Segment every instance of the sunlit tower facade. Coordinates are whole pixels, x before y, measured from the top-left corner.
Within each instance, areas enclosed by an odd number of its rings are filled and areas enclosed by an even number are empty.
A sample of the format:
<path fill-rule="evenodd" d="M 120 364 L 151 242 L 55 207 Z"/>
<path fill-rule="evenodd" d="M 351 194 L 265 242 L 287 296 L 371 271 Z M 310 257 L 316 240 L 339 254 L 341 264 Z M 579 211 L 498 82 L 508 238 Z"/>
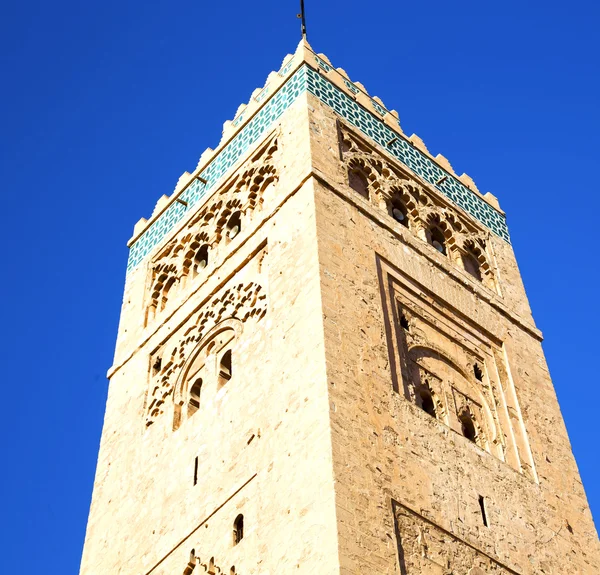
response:
<path fill-rule="evenodd" d="M 505 216 L 494 196 L 480 193 L 470 176 L 456 174 L 445 156 L 433 156 L 419 137 L 403 134 L 398 114 L 303 41 L 224 126 L 221 143 L 203 153 L 195 170 L 183 173 L 172 195 L 160 198 L 151 217 L 137 222 L 131 241 L 124 297 L 80 575 L 271 574 L 364 575 L 600 574 L 598 539 L 541 347 L 542 335 L 535 326 L 511 245 Z"/>

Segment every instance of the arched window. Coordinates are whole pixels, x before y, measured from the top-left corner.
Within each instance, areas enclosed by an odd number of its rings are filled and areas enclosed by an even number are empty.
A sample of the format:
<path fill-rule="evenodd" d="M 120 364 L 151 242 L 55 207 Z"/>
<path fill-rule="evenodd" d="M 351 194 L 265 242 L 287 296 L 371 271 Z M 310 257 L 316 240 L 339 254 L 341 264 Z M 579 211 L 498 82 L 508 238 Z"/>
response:
<path fill-rule="evenodd" d="M 391 214 L 394 219 L 401 224 L 406 227 L 409 225 L 408 220 L 408 212 L 404 204 L 398 199 L 393 199 L 391 206 Z"/>
<path fill-rule="evenodd" d="M 447 254 L 446 245 L 446 240 L 444 235 L 442 231 L 436 226 L 429 228 L 427 236 L 429 243 L 438 251 L 445 256 Z"/>
<path fill-rule="evenodd" d="M 350 187 L 355 191 L 368 200 L 369 198 L 368 181 L 364 173 L 358 170 L 354 169 L 348 171 L 349 183 Z"/>
<path fill-rule="evenodd" d="M 219 387 L 221 387 L 231 379 L 232 375 L 232 354 L 231 350 L 227 350 L 222 356 L 219 365 Z"/>
<path fill-rule="evenodd" d="M 475 426 L 471 415 L 468 411 L 464 411 L 460 416 L 461 430 L 464 437 L 465 437 L 476 444 L 477 435 Z"/>
<path fill-rule="evenodd" d="M 420 399 L 421 408 L 432 417 L 436 418 L 435 404 L 432 393 L 428 388 L 422 388 L 419 393 Z"/>
<path fill-rule="evenodd" d="M 197 275 L 202 270 L 207 267 L 209 259 L 209 247 L 206 243 L 199 248 L 194 257 L 193 267 L 194 275 Z"/>
<path fill-rule="evenodd" d="M 241 514 L 236 517 L 234 522 L 233 531 L 233 544 L 237 546 L 243 538 L 244 534 L 244 518 L 242 514 Z"/>
<path fill-rule="evenodd" d="M 194 383 L 190 389 L 188 403 L 188 417 L 192 416 L 199 409 L 200 405 L 200 399 L 202 384 L 202 379 L 198 378 Z"/>
<path fill-rule="evenodd" d="M 241 225 L 241 211 L 237 211 L 232 214 L 226 225 L 227 229 L 227 235 L 230 240 L 237 236 L 240 232 L 242 228 Z"/>
<path fill-rule="evenodd" d="M 175 284 L 176 278 L 171 276 L 166 281 L 163 288 L 161 296 L 160 307 L 161 311 L 165 309 L 167 303 L 169 298 L 169 294 Z"/>
<path fill-rule="evenodd" d="M 466 253 L 462 255 L 462 260 L 464 269 L 478 281 L 482 281 L 482 277 L 480 265 L 477 259 L 474 254 L 470 253 Z"/>

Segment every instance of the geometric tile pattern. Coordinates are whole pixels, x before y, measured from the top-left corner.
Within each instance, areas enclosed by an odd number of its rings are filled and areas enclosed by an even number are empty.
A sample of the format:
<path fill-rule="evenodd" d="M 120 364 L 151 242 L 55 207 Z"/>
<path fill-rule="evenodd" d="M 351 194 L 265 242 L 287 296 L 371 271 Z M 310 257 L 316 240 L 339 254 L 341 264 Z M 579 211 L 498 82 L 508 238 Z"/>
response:
<path fill-rule="evenodd" d="M 307 71 L 308 90 L 364 134 L 388 151 L 397 159 L 419 176 L 435 187 L 444 195 L 500 237 L 510 243 L 510 239 L 505 217 L 484 201 L 481 197 L 443 169 L 368 111 L 310 67 Z M 373 100 L 374 107 L 380 112 L 381 107 Z"/>
<path fill-rule="evenodd" d="M 200 174 L 201 178 L 207 181 L 206 185 L 197 179 L 178 197 L 187 203 L 187 207 L 178 202 L 173 202 L 167 209 L 136 241 L 131 247 L 127 267 L 127 273 L 135 268 L 148 254 L 173 228 L 184 216 L 234 165 L 237 161 L 273 124 L 293 102 L 298 96 L 306 91 L 306 67 L 304 66 L 297 71 L 239 132 L 212 160 Z"/>
<path fill-rule="evenodd" d="M 179 196 L 188 206 L 174 201 L 131 246 L 126 272 L 131 272 L 186 214 L 236 163 L 239 159 L 273 124 L 295 100 L 299 96 L 307 90 L 365 135 L 387 150 L 398 160 L 501 238 L 510 243 L 505 217 L 490 206 L 475 193 L 392 130 L 372 112 L 368 111 L 310 67 L 303 64 L 279 89 L 229 143 L 212 160 L 199 175 L 206 181 L 206 185 L 197 179 Z M 373 107 L 382 115 L 386 113 L 385 109 L 372 100 Z M 325 61 L 318 61 L 323 70 L 331 69 Z M 288 70 L 279 72 L 284 75 Z M 236 118 L 240 123 L 243 118 Z"/>

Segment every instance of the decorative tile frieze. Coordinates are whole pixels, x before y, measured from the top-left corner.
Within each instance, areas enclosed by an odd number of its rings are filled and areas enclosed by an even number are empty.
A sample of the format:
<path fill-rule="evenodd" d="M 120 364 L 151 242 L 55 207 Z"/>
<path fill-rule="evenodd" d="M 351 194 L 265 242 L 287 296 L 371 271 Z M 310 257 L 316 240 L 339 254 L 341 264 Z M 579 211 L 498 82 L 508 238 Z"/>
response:
<path fill-rule="evenodd" d="M 173 202 L 148 228 L 131 246 L 127 268 L 127 272 L 133 270 L 174 227 L 195 204 L 212 188 L 252 145 L 256 143 L 299 95 L 306 91 L 306 67 L 302 67 L 290 78 L 224 148 L 216 155 L 212 161 L 198 176 L 208 183 L 204 184 L 197 178 L 178 198 L 187 203 L 187 207 L 178 202 Z"/>
<path fill-rule="evenodd" d="M 482 198 L 440 167 L 431 159 L 395 132 L 384 123 L 321 75 L 308 67 L 307 79 L 309 92 L 317 97 L 343 118 L 390 153 L 401 162 L 497 235 L 510 243 L 508 230 L 504 216 L 488 204 Z M 381 107 L 373 101 L 374 107 Z"/>
<path fill-rule="evenodd" d="M 344 80 L 344 83 L 350 92 L 355 95 L 358 94 L 360 90 L 354 84 L 348 80 Z"/>
<path fill-rule="evenodd" d="M 307 90 L 348 122 L 385 149 L 415 173 L 500 237 L 509 242 L 509 234 L 504 215 L 497 211 L 455 177 L 438 166 L 435 162 L 390 128 L 372 112 L 365 109 L 321 74 L 305 64 L 294 73 L 238 133 L 213 159 L 179 198 L 186 204 L 175 201 L 161 214 L 131 246 L 127 268 L 127 272 L 133 270 L 203 196 L 212 188 L 252 145 L 258 141 L 262 136 L 293 102 L 299 96 Z M 318 57 L 317 62 L 323 71 L 328 72 L 332 70 L 331 66 Z M 372 107 L 384 116 L 388 111 L 372 99 Z M 291 61 L 278 72 L 284 76 L 292 65 Z M 237 127 L 244 120 L 241 114 L 234 123 Z M 354 90 L 346 83 L 347 88 L 354 94 Z"/>

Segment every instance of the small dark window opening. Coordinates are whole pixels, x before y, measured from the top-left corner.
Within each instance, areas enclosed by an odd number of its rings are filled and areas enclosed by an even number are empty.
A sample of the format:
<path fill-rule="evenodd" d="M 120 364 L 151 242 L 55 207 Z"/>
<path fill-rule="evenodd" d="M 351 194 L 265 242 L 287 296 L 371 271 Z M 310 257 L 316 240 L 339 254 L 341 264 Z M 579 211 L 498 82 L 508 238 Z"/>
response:
<path fill-rule="evenodd" d="M 195 256 L 194 261 L 194 269 L 195 273 L 199 273 L 203 269 L 207 267 L 209 259 L 209 253 L 208 255 L 209 248 L 207 244 L 201 246 Z"/>
<path fill-rule="evenodd" d="M 233 544 L 237 546 L 243 538 L 244 534 L 244 519 L 242 513 L 236 517 L 234 522 L 233 535 Z"/>
<path fill-rule="evenodd" d="M 194 474 L 193 483 L 194 487 L 197 483 L 198 479 L 198 458 L 196 455 L 194 463 Z"/>
<path fill-rule="evenodd" d="M 238 235 L 241 230 L 241 212 L 237 211 L 231 216 L 227 224 L 227 234 L 230 240 Z"/>
<path fill-rule="evenodd" d="M 392 204 L 391 210 L 391 214 L 394 219 L 398 222 L 402 224 L 403 226 L 408 227 L 408 219 L 407 210 L 403 203 L 397 200 L 395 200 Z"/>
<path fill-rule="evenodd" d="M 193 385 L 190 390 L 188 406 L 188 417 L 192 415 L 198 411 L 200 404 L 200 399 L 202 384 L 202 379 L 198 379 Z"/>
<path fill-rule="evenodd" d="M 481 512 L 483 524 L 484 526 L 488 527 L 488 521 L 485 506 L 485 499 L 483 496 L 479 496 L 479 504 Z"/>
<path fill-rule="evenodd" d="M 349 170 L 349 184 L 351 188 L 365 198 L 369 200 L 368 182 L 366 176 L 361 172 L 357 170 Z"/>
<path fill-rule="evenodd" d="M 477 363 L 475 365 L 474 363 L 473 369 L 475 378 L 480 381 L 483 381 L 483 373 L 481 369 Z"/>
<path fill-rule="evenodd" d="M 565 525 L 569 533 L 573 534 L 574 532 L 573 528 L 567 520 L 565 520 Z"/>
<path fill-rule="evenodd" d="M 219 386 L 221 386 L 231 379 L 232 375 L 232 354 L 231 350 L 226 351 L 221 358 L 219 368 Z"/>
<path fill-rule="evenodd" d="M 400 320 L 400 324 L 402 328 L 406 331 L 408 331 L 410 330 L 410 326 L 408 320 L 404 314 L 402 314 Z"/>
<path fill-rule="evenodd" d="M 160 356 L 156 357 L 152 366 L 152 375 L 155 376 L 160 372 L 162 365 L 162 359 Z"/>
<path fill-rule="evenodd" d="M 435 403 L 431 392 L 427 389 L 420 390 L 421 407 L 426 413 L 435 418 L 436 418 Z"/>
<path fill-rule="evenodd" d="M 476 279 L 479 281 L 482 281 L 482 277 L 481 272 L 480 265 L 478 261 L 473 254 L 466 254 L 462 256 L 463 266 L 466 271 Z"/>
<path fill-rule="evenodd" d="M 444 255 L 448 254 L 447 253 L 446 248 L 446 244 L 444 235 L 440 229 L 436 227 L 432 227 L 429 232 L 429 243 L 438 251 Z"/>
<path fill-rule="evenodd" d="M 461 426 L 461 430 L 464 437 L 465 437 L 476 444 L 476 435 L 477 437 L 475 426 L 472 419 L 471 415 L 468 413 L 464 413 L 460 418 Z"/>

